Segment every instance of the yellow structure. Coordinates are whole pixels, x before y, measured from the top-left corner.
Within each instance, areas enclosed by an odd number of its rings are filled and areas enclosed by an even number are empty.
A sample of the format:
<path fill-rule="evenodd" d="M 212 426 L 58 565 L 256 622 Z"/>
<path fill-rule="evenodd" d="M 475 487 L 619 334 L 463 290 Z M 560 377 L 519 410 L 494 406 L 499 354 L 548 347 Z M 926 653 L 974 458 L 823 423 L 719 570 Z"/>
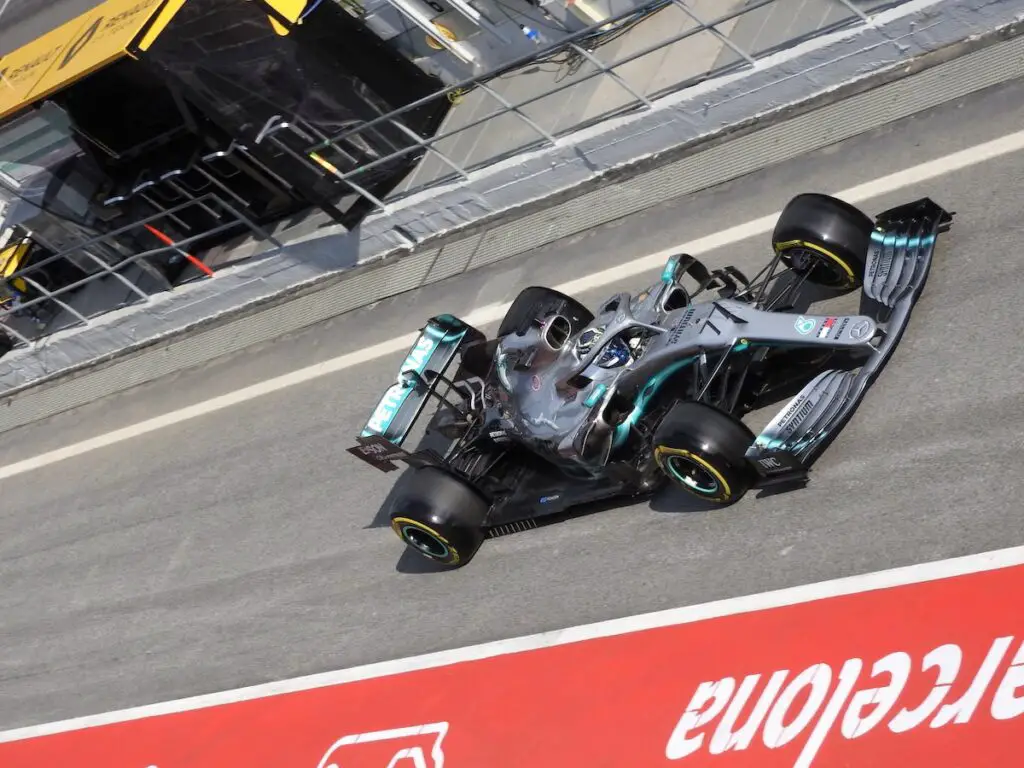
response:
<path fill-rule="evenodd" d="M 74 81 L 127 55 L 127 48 L 161 4 L 163 0 L 108 0 L 101 5 L 0 59 L 0 119 L 59 90 Z"/>
<path fill-rule="evenodd" d="M 32 246 L 31 240 L 27 238 L 22 238 L 0 250 L 0 277 L 4 280 L 10 280 L 11 276 L 22 267 Z M 29 289 L 28 283 L 19 276 L 10 281 L 14 288 L 21 293 L 28 293 Z"/>
<path fill-rule="evenodd" d="M 0 59 L 0 119 L 7 117 L 24 107 L 45 98 L 91 73 L 131 54 L 131 49 L 136 40 L 139 51 L 148 49 L 188 0 L 107 0 L 98 6 Z M 308 4 L 308 0 L 267 0 L 265 4 L 277 11 L 281 18 L 293 23 L 297 22 Z M 276 17 L 268 19 L 278 33 L 284 35 L 289 31 Z"/>

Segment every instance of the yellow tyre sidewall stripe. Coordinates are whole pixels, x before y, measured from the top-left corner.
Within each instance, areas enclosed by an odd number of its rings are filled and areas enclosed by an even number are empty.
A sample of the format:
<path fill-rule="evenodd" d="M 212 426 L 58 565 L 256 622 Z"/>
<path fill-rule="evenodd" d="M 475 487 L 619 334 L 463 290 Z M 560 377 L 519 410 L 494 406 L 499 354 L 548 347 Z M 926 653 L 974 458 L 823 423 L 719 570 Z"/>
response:
<path fill-rule="evenodd" d="M 670 475 L 671 473 L 663 458 L 667 456 L 680 456 L 693 462 L 710 473 L 719 483 L 724 492 L 714 497 L 710 497 L 702 494 L 694 493 L 702 498 L 709 498 L 715 501 L 727 501 L 732 498 L 732 492 L 728 483 L 720 471 L 705 459 L 698 455 L 683 449 L 675 449 L 662 446 L 658 446 L 655 450 L 655 458 L 659 466 Z"/>
<path fill-rule="evenodd" d="M 850 286 L 855 285 L 857 281 L 856 276 L 852 268 L 840 257 L 836 254 L 816 244 L 804 241 L 796 240 L 776 244 L 776 251 L 782 253 L 794 247 L 803 247 L 816 252 L 826 257 L 832 261 L 843 270 L 847 276 L 847 282 Z"/>
<path fill-rule="evenodd" d="M 457 564 L 460 560 L 460 556 L 458 552 L 444 536 L 440 535 L 437 531 L 423 523 L 413 519 L 402 517 L 394 517 L 391 522 L 391 526 L 394 532 L 404 541 L 406 541 L 402 533 L 402 528 L 407 526 L 415 528 L 425 532 L 435 538 L 447 548 L 452 558 L 452 563 Z"/>

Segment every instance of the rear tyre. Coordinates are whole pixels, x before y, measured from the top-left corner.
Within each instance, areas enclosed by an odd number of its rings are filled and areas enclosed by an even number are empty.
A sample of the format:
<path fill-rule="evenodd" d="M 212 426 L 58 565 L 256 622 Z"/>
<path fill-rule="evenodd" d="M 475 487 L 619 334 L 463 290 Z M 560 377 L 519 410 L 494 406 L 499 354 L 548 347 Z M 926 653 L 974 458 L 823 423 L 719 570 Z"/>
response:
<path fill-rule="evenodd" d="M 755 473 L 745 457 L 746 452 L 755 440 L 755 436 L 747 426 L 732 416 L 702 403 L 694 402 L 682 402 L 675 405 L 663 419 L 654 436 L 654 456 L 660 468 L 676 486 L 699 498 L 719 504 L 729 504 L 739 500 L 755 482 Z"/>
<path fill-rule="evenodd" d="M 538 323 L 545 317 L 552 314 L 558 314 L 568 318 L 571 327 L 570 335 L 576 334 L 594 320 L 594 316 L 584 305 L 572 298 L 552 289 L 544 287 L 532 286 L 521 291 L 508 310 L 498 330 L 499 337 L 514 333 L 525 334 L 531 326 Z"/>
<path fill-rule="evenodd" d="M 874 223 L 866 214 L 848 203 L 824 194 L 809 193 L 796 196 L 786 206 L 777 222 L 772 238 L 773 247 L 787 266 L 800 276 L 806 276 L 807 281 L 828 288 L 847 291 L 862 287 Z"/>
<path fill-rule="evenodd" d="M 444 566 L 459 567 L 470 561 L 485 539 L 484 522 L 490 505 L 477 491 L 457 477 L 439 468 L 427 466 L 416 469 L 405 485 L 394 505 L 391 514 L 391 528 L 407 546 L 422 556 Z"/>

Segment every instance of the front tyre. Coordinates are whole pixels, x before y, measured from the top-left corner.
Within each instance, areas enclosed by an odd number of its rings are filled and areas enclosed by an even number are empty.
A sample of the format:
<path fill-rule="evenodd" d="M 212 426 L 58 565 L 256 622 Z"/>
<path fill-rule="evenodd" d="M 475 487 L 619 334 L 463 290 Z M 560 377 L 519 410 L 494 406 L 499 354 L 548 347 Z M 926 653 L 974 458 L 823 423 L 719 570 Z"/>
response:
<path fill-rule="evenodd" d="M 835 290 L 850 291 L 862 286 L 874 223 L 868 216 L 851 204 L 824 194 L 808 193 L 795 196 L 781 213 L 772 236 L 772 245 L 785 265 L 811 283 Z"/>
<path fill-rule="evenodd" d="M 418 554 L 441 565 L 452 567 L 460 567 L 470 561 L 485 539 L 484 522 L 490 505 L 476 490 L 459 478 L 439 468 L 428 466 L 416 469 L 394 503 L 390 517 L 392 529 L 407 546 Z"/>
<path fill-rule="evenodd" d="M 755 482 L 755 473 L 746 458 L 746 452 L 755 440 L 755 436 L 745 424 L 730 415 L 705 404 L 696 402 L 682 402 L 675 405 L 663 419 L 654 436 L 654 456 L 660 468 L 675 485 L 694 496 L 718 504 L 729 504 L 739 500 Z"/>

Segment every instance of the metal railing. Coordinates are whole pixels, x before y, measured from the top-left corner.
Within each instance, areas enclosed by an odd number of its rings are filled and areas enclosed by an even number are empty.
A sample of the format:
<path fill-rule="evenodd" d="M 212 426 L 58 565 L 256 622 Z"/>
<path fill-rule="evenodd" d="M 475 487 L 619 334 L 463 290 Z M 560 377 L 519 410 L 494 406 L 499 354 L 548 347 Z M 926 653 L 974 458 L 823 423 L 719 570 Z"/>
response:
<path fill-rule="evenodd" d="M 88 324 L 95 318 L 130 304 L 147 304 L 160 294 L 197 279 L 209 279 L 214 273 L 194 253 L 197 245 L 222 235 L 246 233 L 281 250 L 282 243 L 216 194 L 208 193 L 113 230 L 87 239 L 63 250 L 51 250 L 45 257 L 12 271 L 5 277 L 0 304 L 0 334 L 6 337 L 6 349 L 30 346 L 56 331 Z M 174 222 L 197 209 L 221 222 L 189 236 L 170 237 L 164 230 L 172 228 L 164 222 Z M 79 266 L 77 272 L 81 277 L 65 281 L 56 289 L 49 275 L 55 267 L 70 264 L 90 264 L 94 271 L 90 274 Z M 103 282 L 121 297 L 111 301 L 101 296 L 86 296 L 81 289 Z M 155 246 L 132 253 L 125 253 L 127 241 L 141 242 L 138 236 L 145 236 Z M 35 232 L 27 231 L 23 235 L 37 247 L 46 247 Z M 124 254 L 123 258 L 110 257 L 119 253 Z M 168 271 L 179 273 L 173 278 Z"/>
<path fill-rule="evenodd" d="M 687 0 L 653 0 L 600 22 L 480 76 L 457 82 L 402 108 L 328 136 L 293 116 L 270 122 L 258 138 L 367 201 L 375 210 L 388 214 L 397 200 L 455 179 L 470 179 L 473 173 L 520 153 L 568 140 L 569 135 L 618 115 L 656 108 L 660 100 L 712 78 L 756 66 L 765 56 L 837 29 L 865 23 L 882 10 L 901 4 L 907 0 L 812 0 L 821 6 L 812 13 L 809 0 L 747 0 L 742 8 L 706 20 Z M 59 330 L 91 323 L 94 318 L 133 303 L 145 303 L 181 283 L 166 279 L 164 268 L 152 266 L 156 260 L 196 260 L 190 250 L 234 227 L 281 250 L 282 245 L 237 206 L 216 191 L 203 194 L 185 192 L 183 204 L 162 206 L 154 215 L 65 249 L 49 248 L 47 257 L 0 278 L 0 328 L 9 348 L 29 346 Z M 154 229 L 160 221 L 181 221 L 187 211 L 200 209 L 220 222 L 197 233 L 165 239 L 160 246 L 124 253 L 125 236 Z M 447 119 L 436 135 L 420 136 L 408 126 L 402 116 L 442 99 L 454 102 Z M 735 33 L 741 22 L 778 12 L 787 27 L 783 36 L 764 42 L 758 33 L 745 43 Z M 414 171 L 388 194 L 370 192 L 388 166 L 411 162 Z M 91 264 L 91 269 L 77 268 L 77 277 L 55 288 L 44 279 L 48 266 L 61 263 Z M 565 79 L 541 77 L 525 90 L 519 77 L 532 76 L 551 63 L 566 67 Z M 642 83 L 640 63 L 661 56 L 661 68 Z M 580 101 L 588 93 L 592 107 L 579 114 L 564 113 L 564 103 Z M 648 43 L 651 32 L 673 28 L 665 13 L 676 13 L 676 30 Z M 120 295 L 105 299 L 97 286 L 103 283 L 119 286 Z M 199 265 L 190 278 L 206 279 L 214 272 Z M 617 41 L 625 51 L 609 58 L 604 53 Z M 159 180 L 178 189 L 183 182 L 177 176 Z M 680 69 L 679 76 L 661 77 L 664 67 Z M 142 183 L 130 194 L 144 196 L 151 188 Z M 364 156 L 374 147 L 374 160 L 360 163 L 355 158 Z M 660 14 L 656 27 L 638 23 Z M 702 45 L 707 62 L 693 64 Z M 485 139 L 492 145 L 482 156 L 477 150 Z M 820 14 L 812 29 L 805 17 Z M 486 106 L 491 110 L 479 117 L 479 108 Z M 346 152 L 347 143 L 361 151 Z"/>
<path fill-rule="evenodd" d="M 517 154 L 546 146 L 556 146 L 561 138 L 619 115 L 654 108 L 659 100 L 711 78 L 755 66 L 759 60 L 778 51 L 844 27 L 866 23 L 880 11 L 901 4 L 907 0 L 820 0 L 821 6 L 839 9 L 843 14 L 825 24 L 765 46 L 747 48 L 732 39 L 722 28 L 766 9 L 794 5 L 783 0 L 749 0 L 742 8 L 711 19 L 701 18 L 686 0 L 655 0 L 592 25 L 528 56 L 523 56 L 485 74 L 454 83 L 429 96 L 367 122 L 355 125 L 329 137 L 318 133 L 314 127 L 293 122 L 282 126 L 304 139 L 316 138 L 305 147 L 305 156 L 317 158 L 321 173 L 333 176 L 373 204 L 375 210 L 387 215 L 396 200 L 457 179 L 469 180 L 471 174 Z M 641 87 L 621 71 L 665 49 L 695 41 L 702 35 L 733 55 L 661 87 Z M 613 83 L 622 98 L 609 109 L 562 126 L 544 127 L 543 109 L 529 110 L 547 100 L 600 80 Z M 445 127 L 434 136 L 420 136 L 405 126 L 402 116 L 441 100 L 457 101 L 478 92 L 495 110 L 450 130 Z M 669 9 L 675 10 L 692 22 L 690 27 L 610 61 L 604 62 L 597 53 L 610 36 L 620 35 L 623 27 Z M 400 187 L 385 199 L 368 193 L 360 177 L 409 156 L 435 159 L 448 171 Z M 539 89 L 522 99 L 514 101 L 502 94 L 501 79 L 539 62 L 555 61 L 560 58 L 569 59 L 576 70 L 570 80 Z M 457 157 L 456 139 L 474 131 L 480 134 L 503 117 L 514 117 L 530 137 L 513 147 L 500 148 L 483 159 Z M 399 129 L 410 139 L 408 145 L 367 163 L 353 164 L 343 145 L 358 140 L 361 134 L 389 126 Z M 797 3 L 793 9 L 806 11 L 806 4 Z"/>

